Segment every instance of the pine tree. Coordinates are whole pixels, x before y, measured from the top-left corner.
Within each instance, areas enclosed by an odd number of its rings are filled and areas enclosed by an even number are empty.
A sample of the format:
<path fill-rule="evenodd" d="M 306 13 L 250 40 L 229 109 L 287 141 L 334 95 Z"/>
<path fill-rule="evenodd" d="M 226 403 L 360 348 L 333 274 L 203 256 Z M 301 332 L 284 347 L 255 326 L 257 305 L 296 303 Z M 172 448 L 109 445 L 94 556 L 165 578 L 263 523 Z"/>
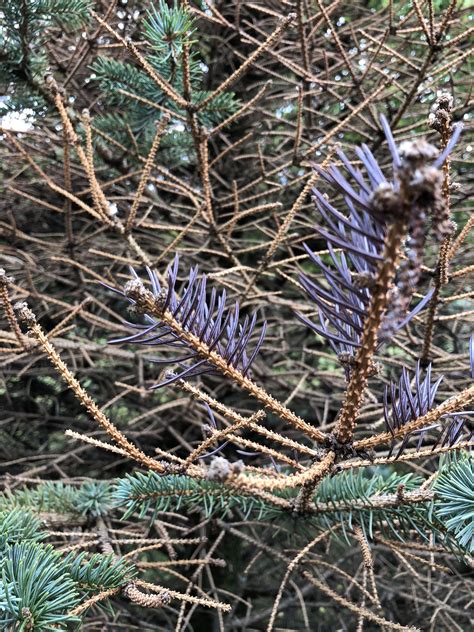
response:
<path fill-rule="evenodd" d="M 0 70 L 4 184 L 0 293 L 5 318 L 1 343 L 5 421 L 0 428 L 6 467 L 0 498 L 0 625 L 4 630 L 112 629 L 117 622 L 130 629 L 278 629 L 420 629 L 430 620 L 442 630 L 468 625 L 470 594 L 467 572 L 474 552 L 472 426 L 474 338 L 470 329 L 470 208 L 462 188 L 468 179 L 467 129 L 469 27 L 464 7 L 378 2 L 344 6 L 320 2 L 257 3 L 168 1 L 111 3 L 89 0 L 5 0 L 0 10 Z M 435 573 L 448 574 L 455 596 L 443 612 L 445 581 L 431 580 Z M 10 129 L 19 116 L 25 128 Z"/>

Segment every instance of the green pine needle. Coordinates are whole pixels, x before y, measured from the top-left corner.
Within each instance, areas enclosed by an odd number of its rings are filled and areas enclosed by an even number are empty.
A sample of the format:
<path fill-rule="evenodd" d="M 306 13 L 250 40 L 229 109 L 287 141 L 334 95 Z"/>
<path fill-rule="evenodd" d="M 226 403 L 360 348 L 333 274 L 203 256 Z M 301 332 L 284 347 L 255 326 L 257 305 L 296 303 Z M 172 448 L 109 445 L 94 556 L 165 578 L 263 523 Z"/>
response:
<path fill-rule="evenodd" d="M 467 456 L 449 459 L 447 465 L 441 468 L 441 472 L 437 477 L 434 487 L 436 494 L 436 500 L 434 508 L 434 514 L 443 524 L 459 545 L 470 553 L 474 552 L 474 458 L 471 455 Z"/>
<path fill-rule="evenodd" d="M 65 629 L 66 625 L 79 622 L 78 618 L 67 613 L 79 603 L 79 596 L 74 581 L 65 568 L 60 554 L 55 552 L 51 546 L 32 542 L 23 542 L 7 547 L 0 562 L 1 577 L 0 594 L 0 623 L 3 629 L 12 632 L 55 632 L 59 629 Z"/>
<path fill-rule="evenodd" d="M 42 531 L 42 524 L 40 520 L 29 511 L 18 508 L 12 510 L 0 512 L 0 556 L 4 552 L 7 546 L 22 541 L 39 541 L 46 536 Z"/>
<path fill-rule="evenodd" d="M 78 555 L 75 553 L 70 553 L 63 562 L 74 581 L 78 583 L 82 590 L 89 590 L 97 592 L 111 589 L 125 585 L 137 574 L 135 567 L 124 559 L 117 558 L 113 555 L 94 554 L 89 557 L 87 553 L 83 552 Z"/>

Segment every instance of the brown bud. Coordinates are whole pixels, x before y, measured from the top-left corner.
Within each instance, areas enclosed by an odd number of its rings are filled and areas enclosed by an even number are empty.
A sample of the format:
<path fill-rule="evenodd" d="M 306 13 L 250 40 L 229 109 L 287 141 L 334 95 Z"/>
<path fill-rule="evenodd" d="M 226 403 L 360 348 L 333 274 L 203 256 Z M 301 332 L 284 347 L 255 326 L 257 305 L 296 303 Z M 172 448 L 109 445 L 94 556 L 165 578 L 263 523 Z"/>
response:
<path fill-rule="evenodd" d="M 454 103 L 454 98 L 450 93 L 441 91 L 439 92 L 435 101 L 431 109 L 432 112 L 436 112 L 439 110 L 443 110 L 448 111 L 452 110 Z"/>
<path fill-rule="evenodd" d="M 405 141 L 400 144 L 399 149 L 399 154 L 402 164 L 402 170 L 407 169 L 412 170 L 424 164 L 425 162 L 433 160 L 438 155 L 438 151 L 436 147 L 429 143 L 425 139 L 421 138 L 413 141 Z"/>
<path fill-rule="evenodd" d="M 207 481 L 208 480 L 222 483 L 234 476 L 241 474 L 245 468 L 244 463 L 240 460 L 234 463 L 230 463 L 226 458 L 217 456 L 213 458 L 206 474 Z"/>
<path fill-rule="evenodd" d="M 442 191 L 443 175 L 440 169 L 429 166 L 425 166 L 414 170 L 408 186 L 408 189 L 411 202 L 417 204 L 420 208 L 431 209 L 443 203 L 442 198 Z"/>
<path fill-rule="evenodd" d="M 383 219 L 387 219 L 395 217 L 401 213 L 402 207 L 398 193 L 394 191 L 393 186 L 387 182 L 382 182 L 375 190 L 372 194 L 369 203 L 370 208 L 373 214 Z"/>
<path fill-rule="evenodd" d="M 19 320 L 24 323 L 29 327 L 31 327 L 36 324 L 36 316 L 28 306 L 28 304 L 24 301 L 14 304 L 13 308 L 16 313 Z"/>
<path fill-rule="evenodd" d="M 151 291 L 147 289 L 144 285 L 141 280 L 134 278 L 127 282 L 124 287 L 124 292 L 125 296 L 134 300 L 139 308 L 141 307 L 149 301 L 157 303 L 156 298 Z"/>
<path fill-rule="evenodd" d="M 6 271 L 2 268 L 0 268 L 0 285 L 9 285 L 15 281 L 14 277 L 11 277 L 7 276 Z"/>
<path fill-rule="evenodd" d="M 224 482 L 229 476 L 231 472 L 230 463 L 228 460 L 223 457 L 214 457 L 211 462 L 208 469 L 206 474 L 206 478 L 211 481 L 218 482 Z"/>

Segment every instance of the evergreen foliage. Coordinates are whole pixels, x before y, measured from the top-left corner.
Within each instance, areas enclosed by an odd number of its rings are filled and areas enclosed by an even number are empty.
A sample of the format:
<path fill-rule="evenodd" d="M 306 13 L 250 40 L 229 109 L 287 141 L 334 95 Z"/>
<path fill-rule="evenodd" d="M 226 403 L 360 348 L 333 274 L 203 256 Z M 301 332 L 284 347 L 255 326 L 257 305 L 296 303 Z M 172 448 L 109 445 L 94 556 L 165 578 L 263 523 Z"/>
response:
<path fill-rule="evenodd" d="M 45 73 L 48 69 L 48 62 L 45 52 L 45 46 L 55 26 L 60 30 L 73 31 L 88 23 L 94 0 L 4 0 L 1 7 L 0 50 L 0 84 L 5 84 L 16 89 L 8 94 L 8 98 L 2 105 L 5 110 L 21 110 L 33 106 L 37 112 L 44 104 L 44 92 L 40 87 Z"/>
<path fill-rule="evenodd" d="M 2 495 L 0 499 L 0 507 L 7 507 L 30 508 L 37 512 L 49 512 L 85 514 L 96 517 L 106 513 L 111 508 L 113 503 L 110 490 L 110 485 L 105 481 L 86 481 L 77 487 L 59 482 L 48 481 L 33 488 L 25 488 L 18 490 L 13 494 L 8 492 Z"/>
<path fill-rule="evenodd" d="M 474 544 L 474 474 L 472 415 L 474 369 L 472 220 L 468 197 L 470 84 L 468 71 L 470 24 L 468 8 L 457 2 L 355 2 L 347 6 L 322 0 L 279 2 L 156 0 L 4 0 L 0 8 L 0 147 L 4 175 L 0 219 L 0 452 L 7 464 L 0 492 L 0 628 L 8 632 L 96 629 L 165 630 L 367 630 L 468 629 Z"/>
<path fill-rule="evenodd" d="M 316 530 L 334 529 L 341 526 L 347 542 L 355 525 L 361 526 L 367 537 L 373 540 L 380 533 L 404 541 L 414 531 L 426 542 L 434 535 L 444 540 L 445 528 L 454 535 L 457 545 L 470 553 L 473 533 L 472 514 L 472 489 L 469 485 L 472 472 L 472 458 L 461 459 L 455 468 L 448 466 L 441 469 L 434 483 L 435 501 L 429 498 L 424 502 L 405 505 L 387 496 L 417 490 L 424 480 L 409 474 L 401 475 L 386 469 L 379 473 L 362 470 L 342 472 L 324 480 L 319 487 L 314 499 L 314 509 L 305 516 L 305 530 L 309 525 Z M 160 476 L 154 473 L 142 474 L 136 473 L 118 481 L 115 493 L 117 504 L 126 508 L 124 520 L 135 514 L 141 519 L 163 512 L 200 512 L 205 518 L 216 517 L 223 519 L 237 511 L 250 520 L 268 520 L 283 521 L 298 532 L 299 520 L 293 517 L 291 510 L 279 508 L 257 497 L 247 496 L 218 483 L 193 479 L 185 476 Z M 289 489 L 281 495 L 286 498 L 295 498 Z M 451 518 L 446 524 L 443 518 L 448 514 Z"/>
<path fill-rule="evenodd" d="M 116 559 L 115 555 L 94 554 L 88 557 L 86 553 L 75 554 L 71 553 L 64 559 L 64 565 L 73 580 L 79 585 L 82 590 L 97 592 L 112 589 L 126 585 L 137 573 L 136 569 L 124 559 Z"/>
<path fill-rule="evenodd" d="M 472 515 L 472 457 L 446 459 L 433 484 L 434 497 L 411 504 L 402 503 L 403 494 L 418 490 L 424 479 L 409 474 L 401 475 L 386 470 L 376 474 L 364 470 L 342 472 L 324 480 L 314 498 L 314 509 L 305 516 L 304 526 L 292 512 L 250 495 L 245 495 L 222 484 L 178 475 L 160 476 L 154 473 L 129 475 L 113 484 L 90 480 L 77 489 L 56 483 L 20 490 L 3 498 L 3 506 L 29 505 L 29 512 L 17 507 L 0 512 L 0 566 L 2 574 L 2 592 L 0 596 L 1 621 L 12 630 L 53 630 L 79 621 L 78 617 L 68 614 L 84 597 L 126 586 L 137 574 L 136 568 L 124 559 L 111 554 L 92 554 L 71 552 L 63 558 L 51 545 L 40 543 L 47 535 L 41 520 L 35 513 L 72 510 L 79 514 L 85 511 L 83 499 L 91 497 L 91 490 L 96 491 L 94 504 L 88 503 L 90 516 L 105 515 L 115 510 L 124 510 L 123 519 L 127 520 L 135 514 L 141 520 L 153 521 L 162 512 L 200 513 L 205 518 L 225 519 L 240 514 L 245 520 L 279 523 L 296 536 L 309 532 L 333 531 L 337 540 L 342 535 L 346 543 L 350 543 L 355 526 L 360 526 L 369 540 L 382 536 L 404 541 L 410 539 L 414 530 L 424 541 L 439 541 L 459 552 L 472 552 L 474 539 Z M 289 490 L 282 493 L 280 497 L 294 500 L 294 494 Z M 67 503 L 58 506 L 58 498 L 68 497 Z"/>
<path fill-rule="evenodd" d="M 471 553 L 474 551 L 474 489 L 473 485 L 474 473 L 474 460 L 471 456 L 462 458 L 449 460 L 441 470 L 435 481 L 434 486 L 436 497 L 434 512 L 437 518 L 461 546 Z"/>
<path fill-rule="evenodd" d="M 44 538 L 45 534 L 41 532 L 41 521 L 33 514 L 28 510 L 16 509 L 2 511 L 0 514 L 0 551 L 3 556 L 8 546 L 14 543 L 22 541 L 33 542 L 38 541 Z"/>
<path fill-rule="evenodd" d="M 78 622 L 79 618 L 67 613 L 80 601 L 73 578 L 66 572 L 60 555 L 54 551 L 52 546 L 23 541 L 7 547 L 2 556 L 0 563 L 2 582 L 0 590 L 0 622 L 9 630 L 16 632 L 31 630 L 35 632 L 51 632 L 67 624 Z"/>
<path fill-rule="evenodd" d="M 156 83 L 145 71 L 136 65 L 107 56 L 99 56 L 91 66 L 92 76 L 99 86 L 104 99 L 114 111 L 96 119 L 97 127 L 122 144 L 129 143 L 128 127 L 132 130 L 143 153 L 148 153 L 154 133 L 156 121 L 161 119 L 160 106 L 181 116 L 171 122 L 170 131 L 165 135 L 164 144 L 169 146 L 166 158 L 171 159 L 171 164 L 194 161 L 193 152 L 188 152 L 186 148 L 191 146 L 190 130 L 184 127 L 182 121 L 186 113 Z M 164 0 L 160 0 L 147 11 L 147 17 L 143 22 L 143 32 L 147 63 L 180 95 L 184 90 L 183 67 L 183 48 L 187 46 L 189 58 L 189 76 L 193 104 L 197 105 L 209 96 L 210 92 L 203 89 L 207 69 L 194 47 L 196 43 L 194 21 L 189 11 L 176 2 L 169 6 Z M 208 128 L 217 125 L 237 111 L 241 104 L 232 92 L 224 92 L 215 96 L 204 109 L 197 111 L 197 121 Z"/>
<path fill-rule="evenodd" d="M 39 632 L 66 628 L 82 619 L 71 612 L 83 599 L 92 594 L 124 587 L 137 574 L 133 564 L 112 554 L 89 553 L 72 551 L 65 556 L 51 545 L 40 542 L 49 536 L 44 522 L 48 517 L 48 512 L 59 512 L 59 515 L 72 511 L 78 515 L 87 511 L 91 517 L 104 514 L 111 509 L 111 490 L 105 481 L 87 481 L 77 490 L 59 483 L 47 483 L 31 489 L 26 488 L 3 498 L 4 511 L 0 512 L 0 565 L 1 577 L 0 602 L 0 622 L 9 630 L 33 630 Z M 15 505 L 28 505 L 28 511 Z"/>

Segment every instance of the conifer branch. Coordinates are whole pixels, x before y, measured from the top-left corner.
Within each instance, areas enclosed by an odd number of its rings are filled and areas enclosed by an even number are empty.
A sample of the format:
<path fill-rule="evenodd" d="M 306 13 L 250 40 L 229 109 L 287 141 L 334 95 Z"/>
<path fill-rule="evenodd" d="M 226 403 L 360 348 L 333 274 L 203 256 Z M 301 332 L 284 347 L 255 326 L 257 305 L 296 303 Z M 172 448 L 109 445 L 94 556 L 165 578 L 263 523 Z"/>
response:
<path fill-rule="evenodd" d="M 91 14 L 97 22 L 103 26 L 124 48 L 130 52 L 137 62 L 147 74 L 165 94 L 181 108 L 186 109 L 187 105 L 186 100 L 182 98 L 166 80 L 158 74 L 146 59 L 139 51 L 136 45 L 130 41 L 126 40 L 116 31 L 93 11 L 92 10 Z"/>
<path fill-rule="evenodd" d="M 69 370 L 37 322 L 35 316 L 25 303 L 18 303 L 15 308 L 19 318 L 28 328 L 31 334 L 41 346 L 53 365 L 80 402 L 86 409 L 92 417 L 123 450 L 133 459 L 153 471 L 164 472 L 165 468 L 162 464 L 149 457 L 127 440 L 124 436 L 113 424 L 98 407 L 94 400 L 88 394 Z"/>
<path fill-rule="evenodd" d="M 24 351 L 28 351 L 28 346 L 25 341 L 10 301 L 9 293 L 8 289 L 13 280 L 12 278 L 7 276 L 4 269 L 0 267 L 0 294 L 3 304 L 4 310 L 8 320 L 11 329 L 14 334 L 19 346 Z"/>
<path fill-rule="evenodd" d="M 253 63 L 263 54 L 277 42 L 284 32 L 292 23 L 295 19 L 296 15 L 292 13 L 281 19 L 279 24 L 276 28 L 267 38 L 248 58 L 242 65 L 222 82 L 219 86 L 197 105 L 197 110 L 203 110 L 214 99 L 225 91 L 242 76 Z"/>
<path fill-rule="evenodd" d="M 366 450 L 381 445 L 390 443 L 394 439 L 400 438 L 414 431 L 424 427 L 428 427 L 435 423 L 445 415 L 462 410 L 474 401 L 474 385 L 465 389 L 457 395 L 450 398 L 424 415 L 406 424 L 392 433 L 388 432 L 381 433 L 372 437 L 358 440 L 353 443 L 356 450 Z"/>
<path fill-rule="evenodd" d="M 105 627 L 133 613 L 136 626 L 184 630 L 205 623 L 220 629 L 311 628 L 314 620 L 328 632 L 337 624 L 337 607 L 348 629 L 414 630 L 429 619 L 436 630 L 469 626 L 470 583 L 464 568 L 474 550 L 472 428 L 474 337 L 469 337 L 472 216 L 463 179 L 469 147 L 453 153 L 469 108 L 470 11 L 458 2 L 381 2 L 372 11 L 333 0 L 230 3 L 155 0 L 151 4 L 110 2 L 100 16 L 92 0 L 3 0 L 0 61 L 2 162 L 6 182 L 0 215 L 1 265 L 22 280 L 13 284 L 1 270 L 0 381 L 4 420 L 0 428 L 5 459 L 0 496 L 0 629 L 43 630 L 93 626 L 98 607 Z M 48 334 L 23 303 L 14 312 L 12 298 L 36 302 Z M 79 427 L 65 431 L 75 410 L 71 396 L 79 401 Z M 448 596 L 436 574 L 454 571 Z M 221 603 L 222 587 L 230 589 L 228 604 Z M 97 431 L 87 433 L 87 417 L 92 417 Z M 185 260 L 193 263 L 185 274 L 178 262 Z M 152 269 L 165 261 L 166 275 Z M 428 143 L 438 136 L 441 150 Z"/>
<path fill-rule="evenodd" d="M 184 329 L 178 321 L 176 321 L 169 309 L 164 309 L 160 302 L 142 283 L 137 280 L 129 283 L 124 289 L 124 293 L 136 303 L 138 309 L 143 313 L 155 317 L 165 324 L 182 340 L 197 352 L 199 356 L 205 360 L 262 403 L 266 409 L 267 408 L 286 421 L 320 443 L 325 440 L 325 435 L 296 415 L 241 372 L 230 364 L 214 350 L 200 340 L 198 336 Z"/>
<path fill-rule="evenodd" d="M 160 144 L 161 139 L 170 120 L 169 115 L 164 115 L 160 122 L 157 124 L 156 133 L 154 138 L 143 169 L 139 184 L 136 191 L 134 199 L 125 223 L 125 232 L 126 234 L 130 232 L 135 221 L 136 215 L 145 186 L 152 170 L 156 154 Z"/>
<path fill-rule="evenodd" d="M 386 239 L 381 263 L 376 277 L 374 291 L 367 311 L 368 316 L 365 322 L 359 348 L 354 361 L 355 367 L 345 395 L 345 400 L 337 419 L 337 425 L 333 435 L 341 443 L 351 442 L 358 414 L 362 404 L 369 377 L 372 371 L 372 357 L 377 347 L 377 335 L 389 303 L 389 291 L 394 278 L 400 255 L 400 248 L 406 233 L 407 225 L 404 221 L 397 221 L 390 226 Z"/>

